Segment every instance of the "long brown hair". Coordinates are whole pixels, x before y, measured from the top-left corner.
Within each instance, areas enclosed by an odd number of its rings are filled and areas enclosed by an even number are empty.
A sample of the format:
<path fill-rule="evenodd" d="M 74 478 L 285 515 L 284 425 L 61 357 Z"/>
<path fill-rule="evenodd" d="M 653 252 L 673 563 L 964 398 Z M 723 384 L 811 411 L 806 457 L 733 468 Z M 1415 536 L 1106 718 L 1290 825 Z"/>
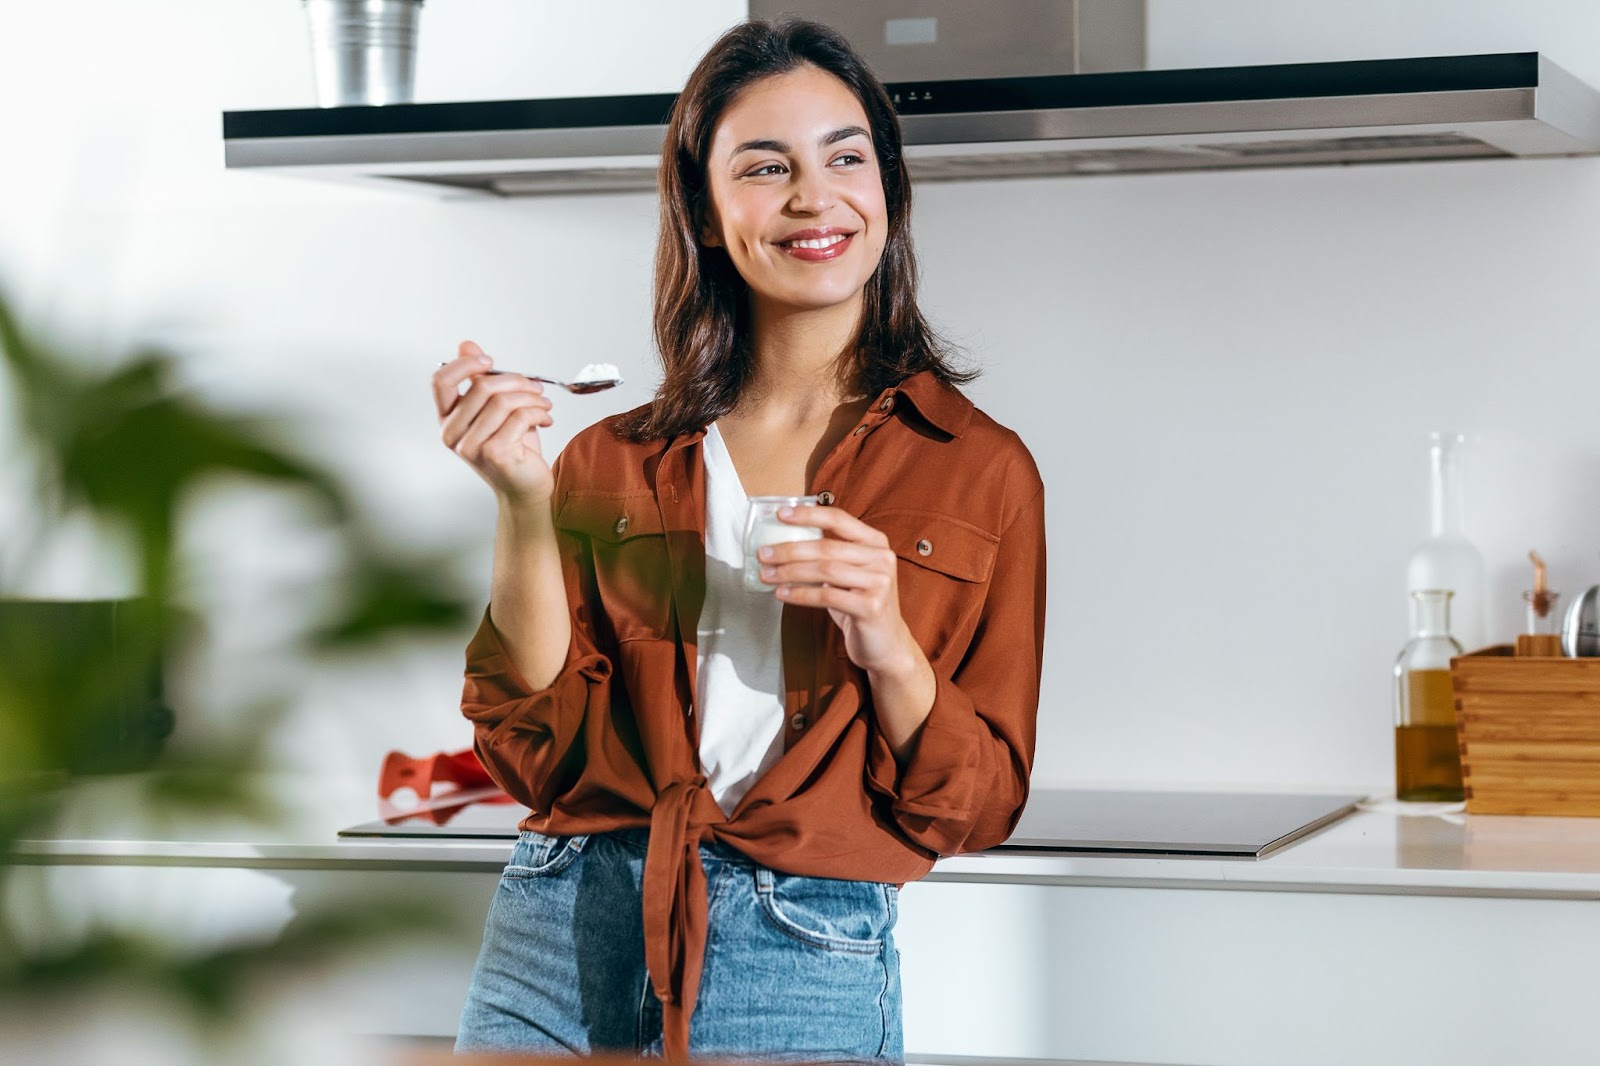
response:
<path fill-rule="evenodd" d="M 654 281 L 654 331 L 665 374 L 654 401 L 617 426 L 622 436 L 635 441 L 661 439 L 702 428 L 735 407 L 753 372 L 749 333 L 748 288 L 722 247 L 703 247 L 697 238 L 708 207 L 707 158 L 717 121 L 740 92 L 753 83 L 809 64 L 835 76 L 854 92 L 867 115 L 880 168 L 887 207 L 888 234 L 879 264 L 866 285 L 862 318 L 853 349 L 855 386 L 869 397 L 924 369 L 953 386 L 970 382 L 978 373 L 952 367 L 952 348 L 927 324 L 916 303 L 917 269 L 910 230 L 911 184 L 902 160 L 902 140 L 897 115 L 883 86 L 842 34 L 814 21 L 786 18 L 773 21 L 753 19 L 731 28 L 714 44 L 690 76 L 670 115 L 658 176 L 661 208 Z"/>

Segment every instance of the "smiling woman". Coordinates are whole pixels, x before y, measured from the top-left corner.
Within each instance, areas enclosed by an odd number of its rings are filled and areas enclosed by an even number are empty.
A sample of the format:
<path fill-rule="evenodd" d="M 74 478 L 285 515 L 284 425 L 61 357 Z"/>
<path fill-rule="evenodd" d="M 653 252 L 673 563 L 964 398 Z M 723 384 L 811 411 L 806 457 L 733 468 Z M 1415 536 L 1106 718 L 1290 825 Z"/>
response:
<path fill-rule="evenodd" d="M 655 279 L 655 334 L 666 374 L 655 401 L 622 424 L 622 433 L 641 441 L 700 429 L 733 409 L 755 370 L 748 343 L 754 330 L 752 290 L 790 308 L 836 306 L 835 318 L 854 343 L 841 343 L 837 368 L 851 389 L 873 395 L 923 370 L 949 385 L 965 384 L 976 375 L 955 368 L 948 349 L 929 327 L 916 302 L 917 272 L 910 227 L 911 183 L 902 161 L 902 139 L 896 114 L 884 88 L 841 36 L 815 23 L 792 22 L 780 27 L 754 21 L 727 34 L 693 72 L 672 115 L 658 177 L 662 206 Z M 839 271 L 776 273 L 776 265 L 807 263 L 799 249 L 779 249 L 781 242 L 834 237 L 839 231 L 849 235 L 835 253 Z M 768 269 L 743 272 L 765 261 Z"/>
<path fill-rule="evenodd" d="M 802 67 L 751 86 L 723 116 L 712 139 L 709 198 L 700 235 L 702 245 L 724 248 L 735 269 L 758 298 L 752 304 L 775 313 L 859 303 L 867 281 L 877 265 L 885 242 L 888 215 L 882 183 L 861 103 L 839 79 L 813 67 Z M 826 272 L 795 267 L 808 263 L 833 263 Z M 756 135 L 761 131 L 779 131 L 785 139 Z M 845 115 L 850 125 L 834 126 Z"/>
<path fill-rule="evenodd" d="M 492 906 L 457 1045 L 462 1048 L 586 1053 L 603 1049 L 742 1060 L 897 1061 L 902 1058 L 899 963 L 893 935 L 900 884 L 926 875 L 939 855 L 990 848 L 1007 838 L 1024 806 L 1033 751 L 1044 630 L 1043 486 L 1027 447 L 959 393 L 965 380 L 918 310 L 899 124 L 883 88 L 843 38 L 818 23 L 749 21 L 725 33 L 698 66 L 674 106 L 662 159 L 654 325 L 666 376 L 653 402 L 580 432 L 553 465 L 545 463 L 538 435 L 552 408 L 533 381 L 500 374 L 470 341 L 434 378 L 444 440 L 494 488 L 501 504 L 491 605 L 469 650 L 462 711 L 475 723 L 476 751 L 495 781 L 533 810 Z M 813 500 L 777 511 L 794 539 L 770 537 L 747 559 L 742 534 L 755 496 Z"/>

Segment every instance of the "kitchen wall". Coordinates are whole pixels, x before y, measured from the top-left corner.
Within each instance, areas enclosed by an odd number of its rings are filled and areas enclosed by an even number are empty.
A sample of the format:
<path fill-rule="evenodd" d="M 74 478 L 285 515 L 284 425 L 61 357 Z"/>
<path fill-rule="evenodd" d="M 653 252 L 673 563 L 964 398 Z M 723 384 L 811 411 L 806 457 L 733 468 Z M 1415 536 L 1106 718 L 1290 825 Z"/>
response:
<path fill-rule="evenodd" d="M 1493 622 L 1503 638 L 1518 624 L 1529 547 L 1550 559 L 1552 585 L 1568 596 L 1600 578 L 1600 373 L 1590 309 L 1600 280 L 1600 159 L 1571 159 L 988 182 L 920 187 L 914 216 L 927 311 L 986 370 L 972 396 L 1031 445 L 1048 482 L 1052 593 L 1036 781 L 1385 788 L 1390 777 L 1389 665 L 1406 635 L 1405 558 L 1427 528 L 1427 430 L 1454 427 L 1475 435 L 1467 470 L 1469 531 L 1488 559 Z M 220 111 L 311 104 L 310 65 L 298 3 L 92 0 L 0 7 L 0 85 L 6 116 L 0 184 L 0 284 L 58 334 L 105 353 L 144 338 L 179 346 L 190 384 L 223 404 L 271 413 L 290 436 L 346 473 L 375 517 L 416 548 L 463 546 L 458 579 L 486 588 L 493 502 L 475 477 L 437 443 L 426 377 L 466 337 L 512 366 L 551 372 L 602 359 L 622 365 L 630 383 L 612 395 L 560 401 L 552 442 L 645 398 L 654 379 L 647 304 L 656 206 L 642 194 L 482 203 L 349 188 L 221 169 Z M 216 611 L 210 652 L 183 679 L 197 719 L 231 715 L 261 685 L 295 679 L 295 712 L 277 753 L 286 767 L 370 776 L 388 747 L 424 752 L 468 742 L 457 708 L 460 640 L 403 647 L 384 665 L 307 667 L 281 649 L 330 560 L 282 499 L 221 486 L 194 506 L 189 537 L 193 596 Z M 512 0 L 434 0 L 423 14 L 418 100 L 676 90 L 699 54 L 744 8 L 727 0 L 534 5 Z M 1537 50 L 1600 86 L 1600 9 L 1582 0 L 1522 2 L 1151 0 L 1152 67 Z M 41 534 L 26 469 L 9 447 L 0 461 L 0 587 L 13 594 L 113 594 L 128 580 L 109 534 L 68 522 Z"/>

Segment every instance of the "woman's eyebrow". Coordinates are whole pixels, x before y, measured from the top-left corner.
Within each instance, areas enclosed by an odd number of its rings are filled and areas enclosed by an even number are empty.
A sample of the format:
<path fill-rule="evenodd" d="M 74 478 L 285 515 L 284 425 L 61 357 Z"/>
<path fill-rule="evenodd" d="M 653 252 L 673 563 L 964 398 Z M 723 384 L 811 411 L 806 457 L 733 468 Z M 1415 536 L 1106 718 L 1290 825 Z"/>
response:
<path fill-rule="evenodd" d="M 769 151 L 787 153 L 792 150 L 786 142 L 770 139 L 757 139 L 743 142 L 735 148 L 732 155 L 736 156 L 745 151 Z M 867 130 L 857 125 L 833 130 L 819 139 L 819 147 L 825 147 L 853 136 L 870 136 Z"/>

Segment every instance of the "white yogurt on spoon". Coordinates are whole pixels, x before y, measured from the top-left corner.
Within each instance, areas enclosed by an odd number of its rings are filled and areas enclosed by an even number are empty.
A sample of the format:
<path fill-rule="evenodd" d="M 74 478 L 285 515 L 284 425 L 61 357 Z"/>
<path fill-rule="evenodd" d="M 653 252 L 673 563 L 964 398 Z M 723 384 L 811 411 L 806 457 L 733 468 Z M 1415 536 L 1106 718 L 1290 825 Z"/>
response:
<path fill-rule="evenodd" d="M 621 377 L 618 369 L 615 365 L 607 363 L 594 363 L 583 366 L 574 380 L 577 384 L 600 381 L 616 381 L 620 383 Z"/>

